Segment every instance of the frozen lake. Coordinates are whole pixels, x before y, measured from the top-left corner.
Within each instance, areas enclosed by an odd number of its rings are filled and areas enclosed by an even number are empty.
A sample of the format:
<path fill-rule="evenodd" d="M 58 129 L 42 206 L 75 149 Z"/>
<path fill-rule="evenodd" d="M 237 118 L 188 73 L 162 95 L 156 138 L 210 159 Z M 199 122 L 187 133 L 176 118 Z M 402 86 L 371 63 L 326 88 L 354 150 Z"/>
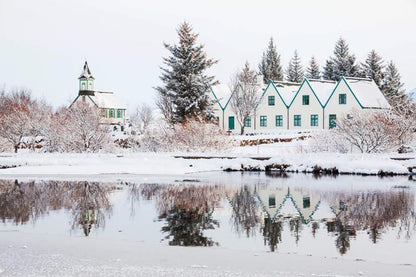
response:
<path fill-rule="evenodd" d="M 405 177 L 386 178 L 353 176 L 325 177 L 317 178 L 311 175 L 299 174 L 281 176 L 262 173 L 224 173 L 212 172 L 170 178 L 151 176 L 108 176 L 91 179 L 56 180 L 26 177 L 15 180 L 0 180 L 0 231 L 4 235 L 10 232 L 45 234 L 85 238 L 103 238 L 115 241 L 143 242 L 156 245 L 193 246 L 239 250 L 249 250 L 255 253 L 271 252 L 342 259 L 370 261 L 402 265 L 415 265 L 416 250 L 415 227 L 416 218 L 415 209 L 416 182 Z"/>

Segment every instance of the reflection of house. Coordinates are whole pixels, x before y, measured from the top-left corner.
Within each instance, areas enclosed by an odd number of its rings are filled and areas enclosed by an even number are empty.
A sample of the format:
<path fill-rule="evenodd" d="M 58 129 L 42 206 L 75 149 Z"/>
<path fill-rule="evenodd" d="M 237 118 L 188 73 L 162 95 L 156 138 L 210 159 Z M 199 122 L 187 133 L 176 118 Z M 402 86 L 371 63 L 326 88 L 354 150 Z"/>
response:
<path fill-rule="evenodd" d="M 93 106 L 97 107 L 100 111 L 102 118 L 101 123 L 106 124 L 115 124 L 124 125 L 125 123 L 126 112 L 127 106 L 123 103 L 115 96 L 113 92 L 106 92 L 98 91 L 94 90 L 94 82 L 95 78 L 93 77 L 89 68 L 87 62 L 85 62 L 83 70 L 79 78 L 79 91 L 78 95 L 71 105 L 71 106 L 76 103 L 80 101 L 85 102 Z"/>
<path fill-rule="evenodd" d="M 320 198 L 309 194 L 309 191 L 303 188 L 299 188 L 295 187 L 291 188 L 287 187 L 267 186 L 260 185 L 256 187 L 255 195 L 256 194 L 268 218 L 275 220 L 280 215 L 281 215 L 284 208 L 292 203 L 297 213 L 305 224 L 309 223 L 312 219 L 320 204 Z"/>

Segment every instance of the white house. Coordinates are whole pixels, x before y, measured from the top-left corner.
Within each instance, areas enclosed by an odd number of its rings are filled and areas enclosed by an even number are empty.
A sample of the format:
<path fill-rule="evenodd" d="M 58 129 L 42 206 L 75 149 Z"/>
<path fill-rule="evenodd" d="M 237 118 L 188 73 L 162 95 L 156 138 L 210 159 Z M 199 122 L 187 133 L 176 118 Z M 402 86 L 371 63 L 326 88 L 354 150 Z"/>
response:
<path fill-rule="evenodd" d="M 88 103 L 100 109 L 102 119 L 101 123 L 104 124 L 121 125 L 125 125 L 127 105 L 122 102 L 115 96 L 113 92 L 108 92 L 98 91 L 94 90 L 94 82 L 95 78 L 93 77 L 89 68 L 87 62 L 85 62 L 82 73 L 79 78 L 79 90 L 78 95 L 75 99 L 70 106 L 71 106 L 80 101 Z"/>
<path fill-rule="evenodd" d="M 305 78 L 302 83 L 275 82 L 270 81 L 267 86 L 263 91 L 258 104 L 253 111 L 252 116 L 245 124 L 246 128 L 246 132 L 263 132 L 273 130 L 310 130 L 327 129 L 335 127 L 335 120 L 341 116 L 346 115 L 354 109 L 388 109 L 390 106 L 382 93 L 373 80 L 364 78 L 347 78 L 341 77 L 338 82 L 322 80 L 309 80 Z M 220 127 L 228 131 L 232 131 L 239 130 L 230 102 L 233 94 L 229 89 L 224 86 L 217 86 L 210 89 L 217 103 L 217 115 Z"/>

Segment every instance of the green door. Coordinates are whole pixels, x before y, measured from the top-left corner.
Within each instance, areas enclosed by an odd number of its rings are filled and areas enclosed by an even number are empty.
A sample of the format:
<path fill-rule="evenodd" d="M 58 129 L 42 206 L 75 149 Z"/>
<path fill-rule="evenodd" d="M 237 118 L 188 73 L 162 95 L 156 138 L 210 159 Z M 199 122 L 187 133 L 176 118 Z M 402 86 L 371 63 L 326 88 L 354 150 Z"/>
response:
<path fill-rule="evenodd" d="M 329 117 L 329 128 L 331 129 L 336 127 L 336 114 L 330 114 Z"/>
<path fill-rule="evenodd" d="M 235 120 L 234 116 L 229 116 L 228 122 L 229 130 L 234 130 L 235 126 Z"/>

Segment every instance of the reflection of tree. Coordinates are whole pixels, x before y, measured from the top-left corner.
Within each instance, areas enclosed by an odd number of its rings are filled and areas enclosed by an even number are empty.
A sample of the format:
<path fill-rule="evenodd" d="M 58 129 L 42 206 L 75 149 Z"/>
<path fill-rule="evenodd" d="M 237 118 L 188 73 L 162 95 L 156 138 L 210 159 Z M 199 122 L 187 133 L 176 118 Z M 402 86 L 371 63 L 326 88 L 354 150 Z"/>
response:
<path fill-rule="evenodd" d="M 337 217 L 334 221 L 330 221 L 326 223 L 328 232 L 335 233 L 337 236 L 335 243 L 337 248 L 342 256 L 343 255 L 350 249 L 350 237 L 356 235 L 356 232 L 353 226 L 346 225 L 338 218 Z"/>
<path fill-rule="evenodd" d="M 254 235 L 255 231 L 255 226 L 259 223 L 260 219 L 259 214 L 259 210 L 260 206 L 247 186 L 245 186 L 230 196 L 230 201 L 232 208 L 232 214 L 231 219 L 233 223 L 235 230 L 238 234 L 245 232 L 246 236 Z"/>
<path fill-rule="evenodd" d="M 211 246 L 216 243 L 210 238 L 204 236 L 203 231 L 219 226 L 219 222 L 213 219 L 212 215 L 215 207 L 225 194 L 222 186 L 169 185 L 165 186 L 148 184 L 141 185 L 142 191 L 144 197 L 155 196 L 156 200 L 157 209 L 159 213 L 159 219 L 166 220 L 166 225 L 162 227 L 162 231 L 169 234 L 165 237 L 172 240 L 168 243 L 171 245 L 190 246 Z"/>
<path fill-rule="evenodd" d="M 74 182 L 69 184 L 69 205 L 71 208 L 73 219 L 72 228 L 75 229 L 79 224 L 82 228 L 85 236 L 88 236 L 93 225 L 97 228 L 105 226 L 105 212 L 109 212 L 111 207 L 108 198 L 108 189 L 98 183 L 82 182 Z"/>
<path fill-rule="evenodd" d="M 337 247 L 341 254 L 345 254 L 350 247 L 349 236 L 355 236 L 356 230 L 367 230 L 369 237 L 373 243 L 377 243 L 386 228 L 399 226 L 399 236 L 404 231 L 406 239 L 410 237 L 415 225 L 414 196 L 411 192 L 401 191 L 393 191 L 383 192 L 379 191 L 371 192 L 347 193 L 334 193 L 326 196 L 334 208 L 336 215 L 336 221 L 327 223 L 329 232 L 335 232 L 338 236 L 336 242 Z"/>
<path fill-rule="evenodd" d="M 290 230 L 295 238 L 296 242 L 296 244 L 299 242 L 301 230 L 303 229 L 302 226 L 303 221 L 302 220 L 300 217 L 294 217 L 289 220 L 289 222 Z"/>
<path fill-rule="evenodd" d="M 41 216 L 52 210 L 57 210 L 62 208 L 66 208 L 72 211 L 72 228 L 75 229 L 79 224 L 87 237 L 93 224 L 97 227 L 103 226 L 105 221 L 104 213 L 110 211 L 110 204 L 108 198 L 108 192 L 111 188 L 98 183 L 78 182 L 60 182 L 56 181 L 40 182 L 20 182 L 16 181 L 0 181 L 0 217 L 4 223 L 7 219 L 11 219 L 15 224 L 24 224 L 30 220 L 34 222 Z"/>
<path fill-rule="evenodd" d="M 47 205 L 44 200 L 46 200 L 42 192 L 42 188 L 38 186 L 33 182 L 24 183 L 20 183 L 16 180 L 14 181 L 1 181 L 0 208 L 0 216 L 4 223 L 6 219 L 12 219 L 15 224 L 23 224 L 31 220 L 36 221 L 38 217 L 47 211 Z"/>
<path fill-rule="evenodd" d="M 281 234 L 283 230 L 283 222 L 279 220 L 272 220 L 268 217 L 267 216 L 264 220 L 263 234 L 264 240 L 265 245 L 269 245 L 271 251 L 273 252 L 277 249 L 277 244 L 281 243 L 282 239 Z"/>

